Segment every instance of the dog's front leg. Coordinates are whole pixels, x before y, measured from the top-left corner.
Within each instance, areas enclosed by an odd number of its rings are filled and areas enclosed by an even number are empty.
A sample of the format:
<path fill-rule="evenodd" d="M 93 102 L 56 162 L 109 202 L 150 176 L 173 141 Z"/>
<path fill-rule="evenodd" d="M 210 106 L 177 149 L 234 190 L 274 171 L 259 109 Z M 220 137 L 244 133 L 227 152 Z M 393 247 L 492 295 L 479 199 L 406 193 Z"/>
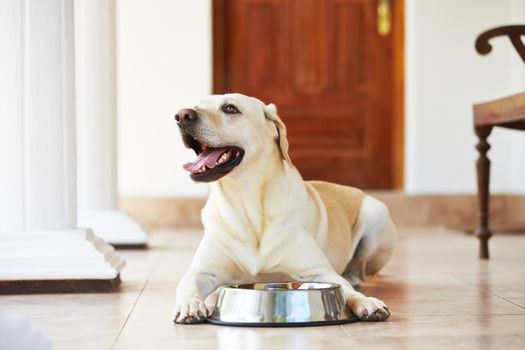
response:
<path fill-rule="evenodd" d="M 232 261 L 221 251 L 218 245 L 213 243 L 213 241 L 205 237 L 197 250 L 190 266 L 179 283 L 176 293 L 176 304 L 173 319 L 175 323 L 199 323 L 203 322 L 209 313 L 204 303 L 205 298 L 217 288 L 224 283 L 234 277 L 234 272 L 236 268 Z"/>
<path fill-rule="evenodd" d="M 349 282 L 343 277 L 334 271 L 323 251 L 310 236 L 306 235 L 295 243 L 295 249 L 287 251 L 288 253 L 283 259 L 284 269 L 292 278 L 304 281 L 325 282 L 337 283 L 342 287 L 348 306 L 351 310 L 360 320 L 367 321 L 382 321 L 387 319 L 390 315 L 388 308 L 384 302 L 376 298 L 366 296 L 355 290 Z"/>
<path fill-rule="evenodd" d="M 322 270 L 316 269 L 315 270 L 305 271 L 292 277 L 303 281 L 326 282 L 337 283 L 342 287 L 348 306 L 354 315 L 356 315 L 361 321 L 385 321 L 390 315 L 388 308 L 384 302 L 379 299 L 372 297 L 368 297 L 359 292 L 357 292 L 347 280 L 334 271 L 321 269 Z"/>

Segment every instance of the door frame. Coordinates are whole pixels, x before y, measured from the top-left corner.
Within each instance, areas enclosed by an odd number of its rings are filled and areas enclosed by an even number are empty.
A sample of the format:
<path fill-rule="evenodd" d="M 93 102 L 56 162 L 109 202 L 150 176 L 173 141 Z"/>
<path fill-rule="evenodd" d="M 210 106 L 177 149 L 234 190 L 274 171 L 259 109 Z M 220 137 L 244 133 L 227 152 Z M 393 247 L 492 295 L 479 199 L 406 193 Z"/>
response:
<path fill-rule="evenodd" d="M 404 88 L 405 84 L 404 71 L 404 4 L 405 0 L 391 0 L 392 22 L 392 26 L 391 33 L 393 41 L 393 73 L 391 82 L 392 94 L 392 99 L 391 104 L 393 112 L 392 113 L 392 179 L 393 189 L 401 191 L 404 187 L 404 122 L 405 118 L 404 113 Z M 228 0 L 212 0 L 212 87 L 213 93 L 221 94 L 226 90 L 227 82 L 227 76 L 226 72 L 228 59 L 229 49 L 227 46 L 226 34 L 226 12 Z"/>

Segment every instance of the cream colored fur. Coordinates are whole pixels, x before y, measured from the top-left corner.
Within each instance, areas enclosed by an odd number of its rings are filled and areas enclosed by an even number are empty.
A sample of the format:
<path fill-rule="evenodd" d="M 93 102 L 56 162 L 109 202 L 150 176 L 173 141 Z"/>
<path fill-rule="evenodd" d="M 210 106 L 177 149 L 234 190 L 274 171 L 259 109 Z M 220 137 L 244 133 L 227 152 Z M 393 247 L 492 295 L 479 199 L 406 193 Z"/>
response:
<path fill-rule="evenodd" d="M 174 320 L 179 323 L 201 322 L 208 313 L 203 300 L 222 284 L 234 281 L 251 281 L 261 274 L 283 273 L 296 280 L 334 282 L 342 286 L 348 305 L 354 314 L 364 320 L 385 320 L 390 314 L 386 306 L 381 300 L 364 295 L 353 288 L 375 273 L 388 261 L 396 242 L 396 229 L 384 204 L 357 190 L 340 191 L 339 185 L 324 183 L 320 186 L 303 180 L 289 158 L 285 127 L 274 105 L 265 105 L 257 99 L 238 94 L 212 95 L 195 108 L 200 122 L 196 137 L 210 146 L 233 145 L 243 148 L 245 152 L 242 162 L 226 176 L 210 184 L 210 194 L 202 213 L 204 236 L 188 269 L 177 287 Z M 243 114 L 234 116 L 222 114 L 220 107 L 226 103 L 234 104 Z"/>

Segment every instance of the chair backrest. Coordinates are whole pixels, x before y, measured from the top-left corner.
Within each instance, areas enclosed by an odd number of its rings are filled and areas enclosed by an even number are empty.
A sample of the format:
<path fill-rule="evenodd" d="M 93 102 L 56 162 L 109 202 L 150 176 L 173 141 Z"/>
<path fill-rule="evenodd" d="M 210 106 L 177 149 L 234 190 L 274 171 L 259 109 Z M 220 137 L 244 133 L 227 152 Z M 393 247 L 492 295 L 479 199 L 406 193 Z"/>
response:
<path fill-rule="evenodd" d="M 495 37 L 500 36 L 507 36 L 525 64 L 525 46 L 520 36 L 525 36 L 525 25 L 510 25 L 508 26 L 497 27 L 486 31 L 480 34 L 477 38 L 475 43 L 475 47 L 477 52 L 482 55 L 486 55 L 492 51 L 492 46 L 489 42 L 489 40 Z"/>

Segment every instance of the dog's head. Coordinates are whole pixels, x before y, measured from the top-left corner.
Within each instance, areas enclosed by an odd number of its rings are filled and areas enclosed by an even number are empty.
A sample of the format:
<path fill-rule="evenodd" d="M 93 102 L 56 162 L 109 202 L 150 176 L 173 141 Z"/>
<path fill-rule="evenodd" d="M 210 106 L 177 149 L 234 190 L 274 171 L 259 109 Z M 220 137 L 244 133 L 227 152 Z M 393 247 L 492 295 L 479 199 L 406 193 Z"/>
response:
<path fill-rule="evenodd" d="M 212 95 L 193 108 L 182 109 L 175 116 L 185 146 L 192 149 L 197 155 L 197 160 L 183 165 L 184 169 L 190 172 L 190 176 L 194 181 L 203 182 L 209 182 L 216 181 L 234 170 L 238 170 L 255 162 L 265 161 L 277 152 L 284 161 L 291 163 L 288 153 L 288 144 L 285 125 L 277 114 L 276 106 L 272 104 L 266 105 L 258 99 L 238 94 L 227 94 L 225 95 Z"/>

